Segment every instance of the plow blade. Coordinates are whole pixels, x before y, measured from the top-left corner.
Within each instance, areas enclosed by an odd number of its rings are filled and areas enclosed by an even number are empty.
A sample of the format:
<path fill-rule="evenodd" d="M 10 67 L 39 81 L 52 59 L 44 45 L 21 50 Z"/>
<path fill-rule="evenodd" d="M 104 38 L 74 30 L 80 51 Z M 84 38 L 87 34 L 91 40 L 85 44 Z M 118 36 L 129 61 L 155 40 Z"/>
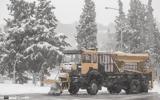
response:
<path fill-rule="evenodd" d="M 50 91 L 47 93 L 50 95 L 60 95 L 62 92 L 61 82 L 57 80 L 47 79 L 48 80 L 44 80 L 44 84 L 50 85 L 51 87 L 50 86 Z"/>
<path fill-rule="evenodd" d="M 67 73 L 60 73 L 59 78 L 59 80 L 48 80 L 50 79 L 46 80 L 45 84 L 46 83 L 47 84 L 51 84 L 51 86 L 50 90 L 48 94 L 52 95 L 56 95 L 57 96 L 61 94 L 62 94 L 63 91 L 69 88 L 70 85 L 68 84 L 70 83 L 69 78 L 69 74 Z"/>
<path fill-rule="evenodd" d="M 60 83 L 58 82 L 54 82 L 56 83 L 53 83 L 48 94 L 50 95 L 54 95 L 58 96 L 62 93 L 62 89 Z"/>

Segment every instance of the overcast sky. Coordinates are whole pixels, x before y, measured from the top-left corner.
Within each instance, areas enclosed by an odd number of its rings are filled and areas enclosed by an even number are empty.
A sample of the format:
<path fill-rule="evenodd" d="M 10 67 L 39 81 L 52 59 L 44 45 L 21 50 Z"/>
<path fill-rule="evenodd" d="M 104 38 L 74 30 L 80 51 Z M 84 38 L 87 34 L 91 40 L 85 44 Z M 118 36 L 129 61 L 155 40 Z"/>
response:
<path fill-rule="evenodd" d="M 55 14 L 58 20 L 63 23 L 67 24 L 72 23 L 79 20 L 79 17 L 82 11 L 83 6 L 84 4 L 84 0 L 52 0 L 53 4 L 56 8 L 55 10 Z M 103 9 L 107 6 L 107 7 L 111 7 L 118 8 L 118 4 L 117 1 L 119 0 L 92 0 L 95 2 L 96 6 L 96 11 L 97 15 L 96 20 L 97 22 L 106 25 L 110 23 L 110 22 L 114 22 L 115 16 L 119 13 L 115 10 L 107 10 Z M 9 2 L 9 0 L 0 0 L 0 24 L 4 23 L 6 22 L 2 19 L 9 17 L 8 12 L 6 4 L 10 3 Z M 155 18 L 159 21 L 160 21 L 160 0 L 153 0 L 153 5 Z M 130 0 L 122 0 L 122 1 L 124 5 L 124 11 L 127 12 L 129 8 L 129 4 Z M 146 4 L 148 0 L 141 0 L 142 2 Z M 33 0 L 28 0 L 31 1 Z"/>

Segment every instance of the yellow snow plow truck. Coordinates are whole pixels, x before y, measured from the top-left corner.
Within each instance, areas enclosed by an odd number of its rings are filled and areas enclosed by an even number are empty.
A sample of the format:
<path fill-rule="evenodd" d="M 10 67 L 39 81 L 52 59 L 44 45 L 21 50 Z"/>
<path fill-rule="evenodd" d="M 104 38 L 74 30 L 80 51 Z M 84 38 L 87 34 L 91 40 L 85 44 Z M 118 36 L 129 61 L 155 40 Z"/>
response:
<path fill-rule="evenodd" d="M 119 52 L 110 53 L 104 52 L 100 52 L 96 50 L 65 50 L 64 53 L 63 60 L 60 66 L 59 81 L 55 82 L 54 86 L 51 87 L 51 93 L 60 95 L 64 90 L 68 90 L 69 93 L 73 95 L 78 93 L 79 89 L 86 89 L 88 94 L 92 95 L 96 95 L 99 89 L 100 91 L 102 87 L 107 87 L 109 93 L 120 93 L 122 89 L 128 94 L 135 94 L 144 92 L 148 92 L 148 88 L 152 88 L 153 84 L 153 76 L 152 67 L 150 63 L 149 62 L 149 54 L 145 53 L 146 54 L 134 54 Z"/>

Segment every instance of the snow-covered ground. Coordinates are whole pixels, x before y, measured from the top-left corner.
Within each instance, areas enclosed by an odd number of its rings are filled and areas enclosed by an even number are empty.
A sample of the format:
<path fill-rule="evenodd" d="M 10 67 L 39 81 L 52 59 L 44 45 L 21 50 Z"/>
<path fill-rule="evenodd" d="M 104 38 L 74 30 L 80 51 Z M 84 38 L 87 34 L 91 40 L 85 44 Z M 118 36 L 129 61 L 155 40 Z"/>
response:
<path fill-rule="evenodd" d="M 156 92 L 160 94 L 160 82 L 155 81 L 153 85 L 153 89 L 149 91 L 152 92 Z"/>
<path fill-rule="evenodd" d="M 5 95 L 20 94 L 25 94 L 38 93 L 42 93 L 47 94 L 49 92 L 50 88 L 50 86 L 47 86 L 41 87 L 37 85 L 37 86 L 30 84 L 22 84 L 24 85 L 16 84 L 12 84 L 8 83 L 6 84 L 0 84 L 0 95 Z M 156 92 L 160 93 L 160 87 L 157 82 L 154 84 L 154 88 L 148 92 Z M 107 92 L 107 88 L 104 88 L 104 86 L 100 92 Z M 86 90 L 79 90 L 82 92 L 86 92 Z M 124 92 L 123 90 L 122 92 Z"/>
<path fill-rule="evenodd" d="M 50 88 L 49 86 L 42 87 L 38 86 L 35 86 L 31 84 L 22 84 L 24 85 L 16 84 L 11 84 L 7 83 L 9 84 L 0 84 L 0 95 L 5 95 L 20 94 L 26 94 L 30 93 L 28 94 L 33 93 L 48 93 L 48 92 Z"/>
<path fill-rule="evenodd" d="M 50 88 L 50 86 L 47 86 L 41 87 L 37 84 L 36 86 L 32 84 L 32 82 L 27 83 L 29 84 L 22 84 L 24 85 L 18 84 L 12 84 L 12 82 L 10 81 L 7 82 L 6 80 L 4 83 L 0 83 L 0 95 L 6 95 L 19 94 L 23 94 L 38 93 L 42 93 L 47 94 L 49 92 Z M 149 92 L 158 92 L 160 95 L 160 81 L 159 84 L 156 80 L 154 83 L 154 87 L 151 91 L 150 89 Z M 56 79 L 58 74 L 58 73 L 57 69 L 55 69 L 50 72 L 53 74 L 46 79 Z M 107 88 L 104 88 L 104 86 L 100 92 L 107 92 Z M 86 92 L 86 90 L 79 90 L 82 92 Z M 123 90 L 122 93 L 124 92 Z"/>

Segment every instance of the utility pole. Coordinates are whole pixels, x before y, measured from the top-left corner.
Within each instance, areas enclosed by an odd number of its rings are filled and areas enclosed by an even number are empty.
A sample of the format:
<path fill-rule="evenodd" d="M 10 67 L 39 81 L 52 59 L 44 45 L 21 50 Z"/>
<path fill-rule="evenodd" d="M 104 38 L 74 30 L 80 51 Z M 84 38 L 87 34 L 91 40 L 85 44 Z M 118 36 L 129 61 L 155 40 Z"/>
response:
<path fill-rule="evenodd" d="M 110 7 L 106 7 L 104 8 L 108 10 L 109 9 L 120 11 L 118 10 L 120 9 Z"/>
<path fill-rule="evenodd" d="M 120 36 L 121 34 L 120 39 L 120 50 L 123 51 L 123 35 L 121 31 L 121 33 Z M 112 10 L 119 11 L 119 9 L 110 7 L 105 7 L 106 10 L 111 9 Z"/>
<path fill-rule="evenodd" d="M 123 50 L 123 35 L 121 31 L 120 35 L 121 33 L 121 37 L 120 46 L 122 52 Z"/>

